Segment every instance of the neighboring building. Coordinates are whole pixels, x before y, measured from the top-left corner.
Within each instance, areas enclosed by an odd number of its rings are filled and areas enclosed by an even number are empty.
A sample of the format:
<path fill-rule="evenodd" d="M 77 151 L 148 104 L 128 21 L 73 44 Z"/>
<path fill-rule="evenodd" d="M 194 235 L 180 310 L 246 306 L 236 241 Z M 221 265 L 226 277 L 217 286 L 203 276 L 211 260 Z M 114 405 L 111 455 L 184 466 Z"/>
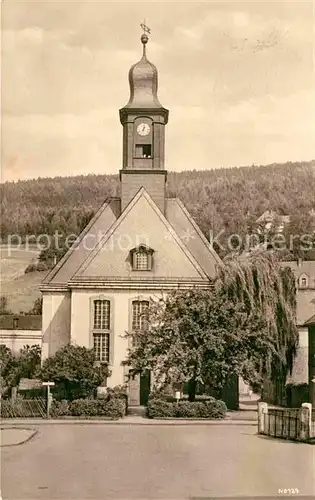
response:
<path fill-rule="evenodd" d="M 271 210 L 267 210 L 256 220 L 256 224 L 265 232 L 269 232 L 272 227 L 277 234 L 283 232 L 285 225 L 290 223 L 290 215 L 278 215 L 275 211 Z"/>
<path fill-rule="evenodd" d="M 281 404 L 286 404 L 289 406 L 300 406 L 301 403 L 310 399 L 310 390 L 311 378 L 309 364 L 309 359 L 311 347 L 307 322 L 315 315 L 315 261 L 303 261 L 300 259 L 297 261 L 284 261 L 280 264 L 284 267 L 290 267 L 294 273 L 296 278 L 297 300 L 297 323 L 299 334 L 299 345 L 296 357 L 294 361 L 292 375 L 288 376 L 286 381 L 287 389 L 280 382 L 275 385 L 270 381 L 266 383 L 265 390 L 265 398 L 274 403 Z"/>
<path fill-rule="evenodd" d="M 309 402 L 311 402 L 313 407 L 315 407 L 315 314 L 306 321 L 305 325 L 308 329 L 308 347 L 309 345 L 308 354 L 308 365 L 309 371 L 308 375 L 309 387 Z"/>
<path fill-rule="evenodd" d="M 69 343 L 94 348 L 98 362 L 108 363 L 112 373 L 107 382 L 108 386 L 120 385 L 127 381 L 130 367 L 126 365 L 128 341 L 124 336 L 125 332 L 142 328 L 142 319 L 150 297 L 158 297 L 172 288 L 209 287 L 216 273 L 216 267 L 221 261 L 179 199 L 166 197 L 167 172 L 165 168 L 165 129 L 169 113 L 159 102 L 157 94 L 158 75 L 156 67 L 147 60 L 146 53 L 147 36 L 143 35 L 141 39 L 143 46 L 142 60 L 132 66 L 129 72 L 130 98 L 126 106 L 120 109 L 120 120 L 123 127 L 123 141 L 122 168 L 120 172 L 120 197 L 108 199 L 83 231 L 73 246 L 48 275 L 41 287 L 43 297 L 42 358 L 52 355 L 61 347 Z M 149 375 L 129 380 L 129 402 L 135 405 L 145 403 L 150 385 Z"/>
<path fill-rule="evenodd" d="M 300 344 L 297 357 L 294 366 L 292 376 L 288 381 L 297 384 L 302 384 L 309 383 L 308 370 L 308 330 L 305 324 L 315 313 L 315 261 L 303 261 L 300 259 L 297 261 L 282 262 L 283 267 L 290 267 L 294 273 L 296 278 L 297 300 L 297 324 L 299 332 L 299 338 Z"/>
<path fill-rule="evenodd" d="M 12 350 L 13 353 L 18 354 L 21 349 L 26 345 L 32 346 L 33 345 L 37 345 L 41 346 L 42 336 L 42 316 L 38 315 L 0 315 L 0 343 L 5 345 Z"/>

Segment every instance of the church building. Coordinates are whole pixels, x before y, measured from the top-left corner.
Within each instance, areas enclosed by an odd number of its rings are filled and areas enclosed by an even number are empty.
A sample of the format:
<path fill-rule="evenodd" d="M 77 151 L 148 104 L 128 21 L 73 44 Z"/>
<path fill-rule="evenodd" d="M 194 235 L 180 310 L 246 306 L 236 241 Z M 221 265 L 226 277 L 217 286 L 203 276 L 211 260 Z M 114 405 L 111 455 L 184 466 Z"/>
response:
<path fill-rule="evenodd" d="M 43 299 L 42 342 L 42 359 L 54 354 L 57 350 L 69 343 L 95 349 L 96 360 L 108 364 L 111 374 L 106 381 L 109 387 L 127 383 L 130 367 L 126 365 L 128 342 L 124 332 L 141 329 L 143 313 L 151 297 L 158 297 L 175 288 L 208 287 L 221 261 L 180 200 L 166 197 L 167 171 L 165 167 L 165 133 L 169 115 L 169 111 L 161 105 L 157 96 L 158 74 L 156 67 L 146 57 L 147 34 L 141 36 L 143 54 L 141 60 L 132 66 L 129 72 L 130 100 L 119 112 L 123 133 L 122 167 L 120 171 L 120 197 L 107 199 L 65 255 L 50 272 L 41 286 Z M 129 380 L 129 403 L 135 405 L 144 404 L 150 384 L 149 375 Z"/>

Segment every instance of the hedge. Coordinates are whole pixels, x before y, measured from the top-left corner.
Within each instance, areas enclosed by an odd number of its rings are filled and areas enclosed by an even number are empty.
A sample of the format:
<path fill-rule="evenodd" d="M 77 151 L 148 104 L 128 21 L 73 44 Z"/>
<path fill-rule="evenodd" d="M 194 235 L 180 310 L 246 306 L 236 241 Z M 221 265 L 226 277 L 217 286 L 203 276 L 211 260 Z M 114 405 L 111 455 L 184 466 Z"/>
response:
<path fill-rule="evenodd" d="M 120 398 L 111 398 L 110 400 L 100 399 L 78 399 L 71 402 L 64 401 L 53 401 L 50 412 L 50 416 L 54 418 L 69 416 L 84 417 L 95 417 L 122 418 L 126 413 L 126 405 L 124 400 Z"/>
<path fill-rule="evenodd" d="M 209 399 L 192 402 L 185 401 L 175 402 L 171 402 L 160 399 L 154 399 L 156 398 L 149 399 L 147 407 L 147 416 L 150 418 L 191 418 L 196 419 L 200 418 L 209 419 L 220 419 L 224 418 L 227 410 L 226 404 L 222 401 L 209 396 Z"/>

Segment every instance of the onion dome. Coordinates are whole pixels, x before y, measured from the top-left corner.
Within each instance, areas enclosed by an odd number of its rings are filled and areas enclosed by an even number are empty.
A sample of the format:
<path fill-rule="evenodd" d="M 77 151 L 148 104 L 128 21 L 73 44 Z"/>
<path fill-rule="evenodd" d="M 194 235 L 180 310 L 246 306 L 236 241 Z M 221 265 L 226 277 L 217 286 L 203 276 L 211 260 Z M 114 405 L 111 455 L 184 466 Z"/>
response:
<path fill-rule="evenodd" d="M 129 74 L 130 94 L 130 98 L 125 108 L 162 108 L 157 96 L 158 82 L 158 75 L 157 68 L 150 62 L 148 60 L 146 56 L 146 45 L 148 41 L 148 36 L 144 33 L 141 37 L 141 41 L 143 45 L 143 55 L 140 61 L 133 65 L 130 69 Z"/>

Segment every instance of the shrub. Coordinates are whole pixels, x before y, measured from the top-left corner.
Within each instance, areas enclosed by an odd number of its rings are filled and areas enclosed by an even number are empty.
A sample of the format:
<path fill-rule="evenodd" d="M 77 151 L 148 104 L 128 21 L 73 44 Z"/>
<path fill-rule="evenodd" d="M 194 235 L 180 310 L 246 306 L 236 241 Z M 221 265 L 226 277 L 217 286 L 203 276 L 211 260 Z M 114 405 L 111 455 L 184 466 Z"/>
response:
<path fill-rule="evenodd" d="M 117 398 L 113 398 L 107 401 L 103 399 L 81 399 L 75 400 L 70 403 L 69 409 L 72 416 L 84 416 L 88 417 L 95 416 L 99 416 L 113 418 L 119 418 L 125 416 L 125 404 L 123 400 Z"/>
<path fill-rule="evenodd" d="M 198 407 L 197 408 L 199 418 L 204 418 L 219 419 L 224 418 L 227 411 L 227 406 L 222 400 L 218 400 L 213 398 L 197 403 Z"/>
<path fill-rule="evenodd" d="M 111 388 L 107 388 L 107 401 L 109 401 L 113 399 L 118 399 L 123 401 L 124 405 L 124 413 L 126 416 L 128 409 L 128 397 L 127 390 L 126 386 L 115 386 Z"/>
<path fill-rule="evenodd" d="M 184 402 L 175 403 L 171 403 L 175 406 L 176 417 L 185 418 L 198 418 L 199 414 L 198 416 L 197 405 L 203 404 L 201 403 L 200 403 L 184 401 Z"/>
<path fill-rule="evenodd" d="M 98 400 L 86 399 L 79 399 L 72 401 L 70 404 L 70 412 L 72 416 L 97 416 L 98 414 L 98 405 L 99 401 Z"/>
<path fill-rule="evenodd" d="M 113 398 L 106 402 L 104 400 L 100 400 L 99 403 L 98 409 L 99 413 L 98 414 L 103 416 L 107 416 L 113 418 L 120 418 L 125 416 L 126 412 L 126 405 L 124 400 L 120 398 Z"/>
<path fill-rule="evenodd" d="M 200 418 L 217 419 L 224 418 L 227 410 L 225 403 L 212 397 L 208 397 L 207 400 L 202 400 L 194 402 L 182 401 L 178 402 L 171 402 L 160 399 L 150 398 L 147 407 L 147 416 L 150 418 L 164 418 L 168 417 L 183 418 Z"/>
<path fill-rule="evenodd" d="M 25 274 L 30 273 L 37 271 L 45 271 L 49 269 L 50 268 L 46 263 L 42 262 L 37 262 L 39 263 L 32 263 L 27 266 L 24 272 Z"/>
<path fill-rule="evenodd" d="M 59 400 L 65 399 L 71 401 L 83 398 L 93 398 L 96 392 L 98 386 L 102 384 L 109 374 L 108 367 L 103 365 L 95 366 L 95 357 L 93 349 L 87 349 L 86 347 L 71 345 L 67 345 L 60 349 L 52 356 L 46 359 L 41 368 L 41 376 L 42 380 L 47 380 L 54 381 L 56 385 L 52 391 L 55 398 Z"/>
<path fill-rule="evenodd" d="M 54 418 L 66 416 L 70 415 L 69 403 L 65 400 L 59 401 L 53 400 L 50 410 L 50 416 Z"/>
<path fill-rule="evenodd" d="M 128 398 L 127 393 L 126 386 L 122 386 L 118 385 L 119 386 L 109 387 L 107 389 L 107 393 L 108 399 L 116 398 L 120 398 L 125 399 L 127 396 Z"/>
<path fill-rule="evenodd" d="M 171 403 L 166 401 L 162 399 L 149 399 L 147 406 L 147 416 L 150 418 L 176 417 L 176 407 L 174 403 Z"/>

